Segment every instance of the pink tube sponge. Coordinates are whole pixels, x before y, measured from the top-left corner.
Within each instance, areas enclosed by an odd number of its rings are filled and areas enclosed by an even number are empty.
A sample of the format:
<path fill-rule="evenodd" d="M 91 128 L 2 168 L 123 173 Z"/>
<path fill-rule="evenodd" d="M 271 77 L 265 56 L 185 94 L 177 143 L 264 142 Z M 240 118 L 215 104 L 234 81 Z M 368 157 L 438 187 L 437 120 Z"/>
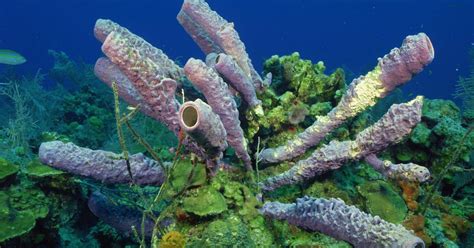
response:
<path fill-rule="evenodd" d="M 403 164 L 395 164 L 387 160 L 384 161 L 376 157 L 376 155 L 372 154 L 365 157 L 365 161 L 375 169 L 383 175 L 388 178 L 399 180 L 409 181 L 414 182 L 419 182 L 419 183 L 427 181 L 430 177 L 430 173 L 427 168 L 413 163 Z"/>
<path fill-rule="evenodd" d="M 255 89 L 253 85 L 252 79 L 240 68 L 232 57 L 223 53 L 217 55 L 214 67 L 219 73 L 231 86 L 242 94 L 244 100 L 252 107 L 256 107 L 261 104 L 261 101 L 257 98 Z"/>

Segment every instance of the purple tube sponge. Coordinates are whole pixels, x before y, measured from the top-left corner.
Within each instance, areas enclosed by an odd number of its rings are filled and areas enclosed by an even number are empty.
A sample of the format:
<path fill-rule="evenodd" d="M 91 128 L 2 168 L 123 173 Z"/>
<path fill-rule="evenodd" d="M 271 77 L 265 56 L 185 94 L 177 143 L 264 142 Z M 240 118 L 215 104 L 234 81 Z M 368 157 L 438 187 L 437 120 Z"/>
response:
<path fill-rule="evenodd" d="M 137 209 L 133 209 L 129 207 L 118 205 L 110 200 L 104 195 L 97 191 L 93 192 L 88 201 L 88 206 L 90 210 L 94 215 L 102 220 L 102 221 L 118 230 L 121 233 L 127 236 L 132 236 L 132 227 L 133 225 L 140 235 L 141 230 L 142 216 L 143 215 L 141 211 Z M 151 237 L 153 231 L 154 225 L 154 221 L 147 217 L 144 221 L 144 233 L 146 237 Z"/>
<path fill-rule="evenodd" d="M 124 99 L 129 105 L 134 106 L 140 105 L 140 111 L 146 115 L 152 117 L 154 116 L 153 110 L 146 103 L 142 97 L 133 85 L 133 84 L 122 72 L 118 67 L 107 58 L 102 57 L 97 60 L 94 69 L 94 73 L 101 81 L 105 83 L 112 88 L 112 83 L 115 82 L 118 88 L 118 93 L 122 99 Z"/>
<path fill-rule="evenodd" d="M 259 154 L 260 161 L 264 163 L 275 163 L 292 159 L 301 155 L 309 148 L 316 145 L 328 134 L 348 119 L 353 117 L 375 104 L 377 100 L 384 97 L 396 87 L 410 80 L 414 74 L 418 73 L 434 59 L 434 50 L 430 40 L 427 35 L 423 33 L 406 37 L 401 47 L 392 49 L 390 53 L 379 59 L 378 64 L 375 69 L 364 76 L 354 79 L 348 88 L 345 94 L 336 107 L 329 112 L 327 116 L 322 117 L 318 117 L 314 123 L 295 138 L 289 141 L 284 145 L 276 148 L 272 148 L 264 150 Z"/>
<path fill-rule="evenodd" d="M 297 199 L 296 203 L 287 204 L 276 202 L 266 202 L 260 211 L 263 215 L 280 220 L 285 220 L 292 224 L 308 230 L 317 231 L 336 238 L 344 240 L 352 244 L 357 248 L 375 248 L 382 247 L 415 248 L 424 248 L 425 244 L 421 239 L 400 225 L 393 224 L 383 220 L 379 217 L 368 214 L 361 211 L 356 207 L 346 205 L 341 199 L 329 199 L 313 198 L 307 196 Z"/>
<path fill-rule="evenodd" d="M 161 50 L 153 46 L 145 40 L 129 31 L 129 30 L 110 20 L 102 19 L 97 19 L 94 29 L 94 35 L 100 42 L 104 43 L 108 35 L 109 35 L 113 32 L 117 33 L 124 37 L 133 42 L 133 46 L 138 50 L 133 51 L 140 53 L 139 57 L 143 58 L 143 60 L 148 60 L 159 66 L 158 67 L 157 75 L 161 78 L 171 78 L 176 81 L 180 81 L 184 76 L 183 69 L 177 65 Z"/>
<path fill-rule="evenodd" d="M 423 182 L 427 181 L 430 177 L 430 173 L 427 168 L 413 163 L 403 164 L 394 164 L 387 160 L 384 161 L 379 159 L 376 155 L 371 154 L 365 157 L 366 162 L 383 175 L 388 178 L 416 182 Z"/>
<path fill-rule="evenodd" d="M 77 175 L 91 178 L 108 184 L 121 183 L 130 183 L 131 181 L 127 168 L 126 161 L 118 154 L 106 151 L 98 150 L 93 150 L 77 146 L 72 143 L 64 143 L 59 141 L 46 142 L 41 144 L 39 150 L 39 157 L 41 162 L 58 169 Z M 161 185 L 165 178 L 165 173 L 162 167 L 154 160 L 148 158 L 142 154 L 140 153 L 129 156 L 130 165 L 134 183 L 141 185 Z"/>
<path fill-rule="evenodd" d="M 127 101 L 134 100 L 138 100 L 135 90 L 141 97 L 144 107 L 143 112 L 155 119 L 165 124 L 175 135 L 179 136 L 179 125 L 178 116 L 179 102 L 175 99 L 175 95 L 178 85 L 177 81 L 184 77 L 183 70 L 167 57 L 161 50 L 156 48 L 138 36 L 132 33 L 128 30 L 109 20 L 98 19 L 94 31 L 97 38 L 103 42 L 102 50 L 107 56 L 129 80 L 133 87 L 125 87 L 124 83 L 118 81 L 119 89 L 119 94 Z M 202 149 L 188 139 L 184 139 L 184 143 L 187 148 L 202 158 L 204 157 Z M 96 74 L 105 80 L 109 80 L 104 75 L 113 73 L 96 70 Z M 104 65 L 98 64 L 96 69 L 101 69 Z M 126 91 L 120 92 L 122 87 Z M 134 94 L 131 98 L 129 94 Z M 100 59 L 98 62 L 103 63 Z"/>
<path fill-rule="evenodd" d="M 234 99 L 230 93 L 227 85 L 212 68 L 208 67 L 203 61 L 191 58 L 189 59 L 184 68 L 186 75 L 193 84 L 195 86 L 204 94 L 208 103 L 216 114 L 218 114 L 225 128 L 227 135 L 227 141 L 230 146 L 234 148 L 237 156 L 242 159 L 247 169 L 252 170 L 251 160 L 246 147 L 246 142 L 244 137 L 242 128 L 240 126 L 239 113 Z"/>
<path fill-rule="evenodd" d="M 183 130 L 196 141 L 196 143 L 203 147 L 206 153 L 208 161 L 213 163 L 207 163 L 211 172 L 215 172 L 219 168 L 218 164 L 220 159 L 222 158 L 223 152 L 227 147 L 226 136 L 226 132 L 222 123 L 218 115 L 213 112 L 211 107 L 201 100 L 197 99 L 198 100 L 185 102 L 181 107 L 179 111 L 179 115 L 180 125 Z"/>
<path fill-rule="evenodd" d="M 411 132 L 412 128 L 421 120 L 422 97 L 418 97 L 409 103 L 392 105 L 386 114 L 378 121 L 358 134 L 355 140 L 351 141 L 333 141 L 317 150 L 308 158 L 300 161 L 289 170 L 279 175 L 269 178 L 262 183 L 262 189 L 268 191 L 272 190 L 281 186 L 298 183 L 330 170 L 334 170 L 339 168 L 346 162 L 350 160 L 359 160 L 371 154 L 375 154 L 383 150 L 388 146 L 400 141 Z"/>
<path fill-rule="evenodd" d="M 254 68 L 246 51 L 245 46 L 234 27 L 234 23 L 229 23 L 216 12 L 212 10 L 208 4 L 203 0 L 185 0 L 177 17 L 178 21 L 206 55 L 210 53 L 225 53 L 233 57 L 244 73 L 253 80 L 255 88 L 259 91 L 263 88 L 263 83 L 261 78 Z"/>
<path fill-rule="evenodd" d="M 109 59 L 120 68 L 120 69 L 130 80 L 146 102 L 154 112 L 154 118 L 162 122 L 171 130 L 178 135 L 179 128 L 178 115 L 177 115 L 179 104 L 175 97 L 177 85 L 176 81 L 170 78 L 166 78 L 162 67 L 147 58 L 142 51 L 142 49 L 147 49 L 146 46 L 142 47 L 143 43 L 140 43 L 140 38 L 135 36 L 129 35 L 125 36 L 115 32 L 111 32 L 107 37 L 103 44 L 102 49 Z"/>
<path fill-rule="evenodd" d="M 221 52 L 216 58 L 216 62 L 214 67 L 223 78 L 228 83 L 235 89 L 242 94 L 244 100 L 253 108 L 261 108 L 261 101 L 257 98 L 255 89 L 253 85 L 252 79 L 243 71 L 232 57 Z"/>

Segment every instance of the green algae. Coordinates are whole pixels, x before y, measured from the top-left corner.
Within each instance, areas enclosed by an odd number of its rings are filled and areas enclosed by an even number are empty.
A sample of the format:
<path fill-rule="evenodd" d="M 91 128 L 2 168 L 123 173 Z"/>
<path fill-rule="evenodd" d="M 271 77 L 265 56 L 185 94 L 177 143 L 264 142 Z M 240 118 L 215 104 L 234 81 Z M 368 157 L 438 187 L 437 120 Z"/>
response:
<path fill-rule="evenodd" d="M 423 118 L 430 121 L 435 122 L 439 122 L 441 119 L 448 118 L 455 120 L 461 120 L 461 116 L 459 107 L 457 107 L 455 103 L 449 100 L 437 99 L 425 99 L 423 104 L 422 113 Z"/>
<path fill-rule="evenodd" d="M 310 115 L 314 117 L 321 116 L 325 116 L 332 108 L 332 106 L 330 102 L 318 102 L 310 106 L 309 113 Z"/>
<path fill-rule="evenodd" d="M 9 177 L 16 174 L 19 170 L 19 167 L 3 158 L 0 158 L 0 182 L 4 181 L 5 180 Z"/>
<path fill-rule="evenodd" d="M 351 205 L 353 204 L 351 199 L 348 193 L 338 188 L 337 187 L 334 182 L 327 180 L 326 180 L 322 182 L 316 182 L 314 183 L 308 188 L 304 191 L 304 194 L 310 196 L 317 198 L 338 198 L 343 200 L 346 204 Z"/>
<path fill-rule="evenodd" d="M 180 192 L 186 188 L 184 187 L 194 187 L 202 185 L 206 183 L 207 178 L 205 165 L 200 163 L 193 164 L 190 160 L 180 160 L 175 166 L 171 173 L 170 184 L 175 192 Z"/>
<path fill-rule="evenodd" d="M 336 105 L 346 88 L 345 81 L 345 76 L 342 69 L 338 69 L 330 75 L 324 74 L 325 68 L 323 61 L 314 64 L 309 60 L 303 60 L 297 52 L 287 56 L 273 56 L 264 63 L 264 73 L 272 73 L 272 82 L 271 86 L 257 96 L 262 101 L 262 105 L 265 115 L 258 116 L 250 111 L 246 112 L 245 116 L 248 122 L 248 126 L 246 130 L 246 136 L 250 141 L 255 135 L 262 134 L 266 136 L 271 133 L 274 135 L 284 132 L 289 128 L 297 128 L 305 127 L 315 120 L 316 116 L 325 114 Z"/>
<path fill-rule="evenodd" d="M 348 248 L 353 247 L 348 243 L 341 240 L 337 240 L 331 237 L 318 232 L 312 233 L 305 231 L 299 228 L 282 221 L 272 221 L 272 231 L 274 236 L 276 236 L 278 243 L 283 245 L 283 247 L 311 247 L 344 248 Z"/>
<path fill-rule="evenodd" d="M 410 137 L 410 139 L 413 143 L 422 145 L 426 147 L 429 147 L 431 144 L 430 136 L 432 131 L 428 128 L 426 124 L 422 123 L 420 123 L 414 128 Z"/>
<path fill-rule="evenodd" d="M 9 200 L 9 196 L 4 192 L 0 190 L 0 243 L 11 238 L 22 235 L 31 231 L 34 227 L 36 223 L 35 218 L 33 213 L 29 211 L 18 211 L 10 206 Z"/>
<path fill-rule="evenodd" d="M 25 188 L 14 186 L 0 192 L 0 243 L 8 239 L 22 235 L 32 230 L 36 223 L 35 219 L 44 218 L 49 214 L 48 200 L 42 191 L 32 188 Z"/>
<path fill-rule="evenodd" d="M 308 103 L 316 101 L 336 101 L 345 87 L 345 76 L 342 69 L 338 69 L 332 74 L 328 76 L 324 74 L 326 68 L 322 60 L 315 64 L 308 60 L 301 59 L 300 54 L 296 52 L 290 55 L 281 57 L 274 55 L 264 63 L 264 73 L 272 72 L 273 77 L 273 81 L 272 85 L 277 93 L 283 93 L 288 90 L 293 90 L 301 101 Z"/>
<path fill-rule="evenodd" d="M 205 216 L 216 215 L 222 213 L 227 210 L 227 205 L 226 200 L 222 194 L 216 190 L 211 187 L 203 187 L 189 191 L 190 195 L 184 198 L 182 204 L 183 210 L 187 212 L 201 217 Z"/>
<path fill-rule="evenodd" d="M 34 160 L 27 164 L 25 172 L 28 175 L 34 177 L 47 177 L 51 176 L 60 175 L 65 173 L 61 171 L 53 168 L 49 166 L 43 164 L 38 160 Z"/>
<path fill-rule="evenodd" d="M 381 180 L 368 182 L 358 187 L 358 191 L 365 199 L 365 205 L 368 212 L 373 215 L 378 215 L 383 219 L 390 222 L 395 223 L 400 223 L 404 220 L 407 215 L 408 209 L 402 197 L 395 190 L 393 186 L 386 182 Z"/>
<path fill-rule="evenodd" d="M 200 235 L 192 235 L 186 247 L 246 247 L 250 248 L 256 246 L 252 239 L 250 237 L 250 232 L 238 216 L 232 215 L 224 219 L 214 221 L 209 224 Z"/>

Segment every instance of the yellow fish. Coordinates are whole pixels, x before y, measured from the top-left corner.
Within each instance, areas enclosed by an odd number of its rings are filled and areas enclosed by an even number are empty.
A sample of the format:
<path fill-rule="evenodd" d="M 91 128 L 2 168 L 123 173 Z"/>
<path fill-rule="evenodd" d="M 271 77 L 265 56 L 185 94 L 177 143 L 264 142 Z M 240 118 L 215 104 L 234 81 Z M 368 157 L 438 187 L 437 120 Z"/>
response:
<path fill-rule="evenodd" d="M 20 54 L 12 50 L 0 49 L 0 64 L 17 65 L 19 65 L 25 63 L 27 60 Z"/>

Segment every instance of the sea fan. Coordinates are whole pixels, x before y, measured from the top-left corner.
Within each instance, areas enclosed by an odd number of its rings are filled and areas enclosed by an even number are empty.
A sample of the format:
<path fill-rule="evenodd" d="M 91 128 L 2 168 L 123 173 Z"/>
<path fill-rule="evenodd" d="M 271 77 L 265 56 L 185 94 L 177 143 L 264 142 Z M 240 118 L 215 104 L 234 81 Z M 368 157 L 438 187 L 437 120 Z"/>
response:
<path fill-rule="evenodd" d="M 471 61 L 471 65 L 470 74 L 467 78 L 460 77 L 460 78 L 457 84 L 454 96 L 461 99 L 463 103 L 464 115 L 470 120 L 474 119 L 474 48 L 471 48 L 470 55 Z"/>

